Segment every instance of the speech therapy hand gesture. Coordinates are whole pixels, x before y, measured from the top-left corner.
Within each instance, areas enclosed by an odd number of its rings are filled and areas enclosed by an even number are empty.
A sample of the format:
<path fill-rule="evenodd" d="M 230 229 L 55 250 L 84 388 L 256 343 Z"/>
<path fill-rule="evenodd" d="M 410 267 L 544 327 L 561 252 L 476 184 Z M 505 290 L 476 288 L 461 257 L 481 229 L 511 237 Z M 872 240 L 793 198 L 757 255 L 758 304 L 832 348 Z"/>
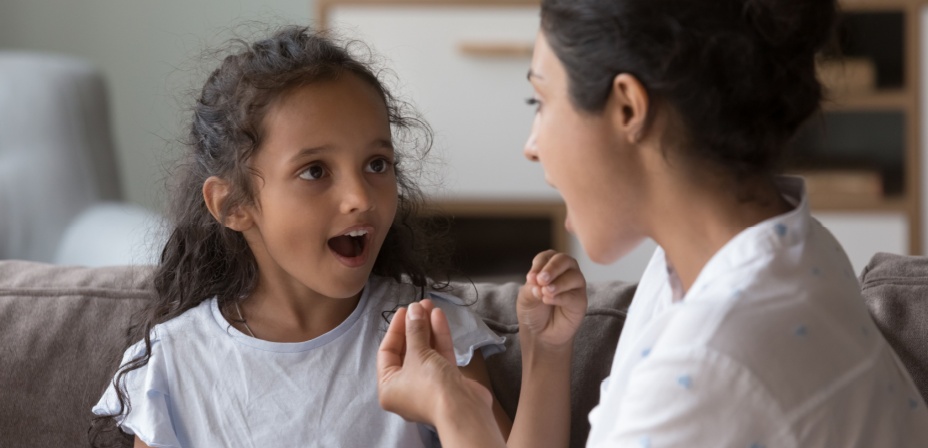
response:
<path fill-rule="evenodd" d="M 438 420 L 449 411 L 442 405 L 452 402 L 482 408 L 490 415 L 493 399 L 489 390 L 460 373 L 456 364 L 450 329 L 445 315 L 429 299 L 409 305 L 408 309 L 401 308 L 396 312 L 378 352 L 378 387 L 380 403 L 385 410 L 396 413 L 408 420 L 427 423 L 438 426 Z"/>
<path fill-rule="evenodd" d="M 525 285 L 520 289 L 517 304 L 517 311 L 520 328 L 520 338 L 524 347 L 526 342 L 533 342 L 543 349 L 562 349 L 569 348 L 586 312 L 587 304 L 586 282 L 575 259 L 565 254 L 551 250 L 537 254 L 527 275 Z"/>

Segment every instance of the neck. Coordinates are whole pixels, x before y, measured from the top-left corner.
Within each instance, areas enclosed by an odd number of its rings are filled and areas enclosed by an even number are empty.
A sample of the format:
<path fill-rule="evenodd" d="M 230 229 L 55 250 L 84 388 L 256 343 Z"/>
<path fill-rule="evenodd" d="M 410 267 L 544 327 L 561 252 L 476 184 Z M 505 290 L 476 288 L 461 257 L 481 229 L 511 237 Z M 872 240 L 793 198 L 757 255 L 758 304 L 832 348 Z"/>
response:
<path fill-rule="evenodd" d="M 251 331 L 255 337 L 274 342 L 302 342 L 316 338 L 332 330 L 347 319 L 359 304 L 361 293 L 349 298 L 329 298 L 308 290 L 295 291 L 280 287 L 271 287 L 265 279 L 261 278 L 254 292 L 240 303 L 242 315 L 248 328 L 242 323 L 235 326 L 240 330 L 247 334 Z M 237 314 L 233 312 L 232 317 L 237 318 Z"/>
<path fill-rule="evenodd" d="M 772 181 L 754 182 L 748 190 L 753 194 L 746 198 L 739 198 L 728 182 L 686 182 L 684 176 L 666 176 L 676 181 L 668 182 L 655 190 L 658 200 L 652 203 L 661 204 L 660 209 L 652 213 L 652 237 L 664 250 L 669 261 L 676 271 L 685 291 L 689 290 L 707 263 L 721 248 L 742 231 L 772 217 L 788 212 L 792 208 L 782 197 Z M 747 191 L 742 187 L 739 191 Z"/>

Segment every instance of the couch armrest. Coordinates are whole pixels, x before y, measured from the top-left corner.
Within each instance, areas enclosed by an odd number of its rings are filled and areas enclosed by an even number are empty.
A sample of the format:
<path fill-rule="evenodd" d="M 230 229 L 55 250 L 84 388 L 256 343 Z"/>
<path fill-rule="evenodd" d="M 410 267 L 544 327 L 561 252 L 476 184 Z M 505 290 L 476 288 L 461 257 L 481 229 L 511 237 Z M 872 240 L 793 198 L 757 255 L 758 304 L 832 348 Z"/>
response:
<path fill-rule="evenodd" d="M 861 290 L 871 315 L 884 336 L 898 355 L 910 374 L 925 400 L 928 401 L 928 257 L 898 255 L 886 253 L 878 253 L 873 257 L 860 276 Z"/>

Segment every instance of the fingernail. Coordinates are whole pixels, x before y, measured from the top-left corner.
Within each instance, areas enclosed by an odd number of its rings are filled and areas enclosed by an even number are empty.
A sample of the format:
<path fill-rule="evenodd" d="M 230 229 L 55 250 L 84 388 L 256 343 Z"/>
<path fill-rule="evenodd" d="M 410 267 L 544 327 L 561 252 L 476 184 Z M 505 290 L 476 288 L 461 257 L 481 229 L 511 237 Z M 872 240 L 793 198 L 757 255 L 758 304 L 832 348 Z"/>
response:
<path fill-rule="evenodd" d="M 547 273 L 542 273 L 538 275 L 538 278 L 540 283 L 548 283 L 550 280 L 550 275 Z"/>
<path fill-rule="evenodd" d="M 546 291 L 550 293 L 553 293 L 555 290 L 555 285 L 547 285 L 549 286 L 545 286 Z"/>
<path fill-rule="evenodd" d="M 539 287 L 536 286 L 532 288 L 532 292 L 535 298 L 540 299 L 541 297 L 541 292 Z"/>
<path fill-rule="evenodd" d="M 417 303 L 414 303 L 409 305 L 407 312 L 407 316 L 409 320 L 418 320 L 422 318 L 423 314 L 421 305 Z"/>

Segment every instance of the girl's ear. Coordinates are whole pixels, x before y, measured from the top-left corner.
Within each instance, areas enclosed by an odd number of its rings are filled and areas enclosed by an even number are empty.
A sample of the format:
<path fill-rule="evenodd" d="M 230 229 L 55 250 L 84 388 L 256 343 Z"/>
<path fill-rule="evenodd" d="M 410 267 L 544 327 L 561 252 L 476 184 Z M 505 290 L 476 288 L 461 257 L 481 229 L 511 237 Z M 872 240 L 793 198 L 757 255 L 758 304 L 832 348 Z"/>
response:
<path fill-rule="evenodd" d="M 251 215 L 243 207 L 237 206 L 225 218 L 224 223 L 221 217 L 221 213 L 222 207 L 229 193 L 229 184 L 224 180 L 215 176 L 210 176 L 203 184 L 202 192 L 205 203 L 212 216 L 226 227 L 236 231 L 242 232 L 249 229 L 254 224 Z"/>
<path fill-rule="evenodd" d="M 644 136 L 648 122 L 647 118 L 649 113 L 650 103 L 647 91 L 636 77 L 627 73 L 621 73 L 614 78 L 612 85 L 612 94 L 607 105 L 612 116 L 613 123 L 626 137 L 629 143 L 635 144 L 640 142 Z"/>

